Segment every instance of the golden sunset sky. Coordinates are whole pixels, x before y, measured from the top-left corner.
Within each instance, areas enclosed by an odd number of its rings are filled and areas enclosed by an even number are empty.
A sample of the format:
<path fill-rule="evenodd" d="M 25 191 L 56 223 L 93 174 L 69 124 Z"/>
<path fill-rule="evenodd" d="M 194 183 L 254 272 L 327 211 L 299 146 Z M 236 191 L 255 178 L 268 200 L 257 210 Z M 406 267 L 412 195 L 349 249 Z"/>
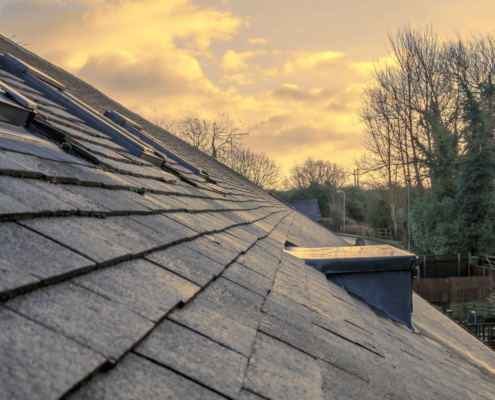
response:
<path fill-rule="evenodd" d="M 494 28 L 495 0 L 416 0 L 303 0 L 245 0 L 108 0 L 0 0 L 0 33 L 28 44 L 27 49 L 74 74 L 147 119 L 173 121 L 193 110 L 208 118 L 222 112 L 241 119 L 250 135 L 245 142 L 252 149 L 265 152 L 282 164 L 284 171 L 296 160 L 302 160 L 308 155 L 353 166 L 352 159 L 361 153 L 359 120 L 356 112 L 361 88 L 369 76 L 372 62 L 386 56 L 387 33 L 407 23 L 420 28 L 430 23 L 443 36 L 450 36 L 454 30 L 464 34 L 474 31 L 488 32 Z"/>

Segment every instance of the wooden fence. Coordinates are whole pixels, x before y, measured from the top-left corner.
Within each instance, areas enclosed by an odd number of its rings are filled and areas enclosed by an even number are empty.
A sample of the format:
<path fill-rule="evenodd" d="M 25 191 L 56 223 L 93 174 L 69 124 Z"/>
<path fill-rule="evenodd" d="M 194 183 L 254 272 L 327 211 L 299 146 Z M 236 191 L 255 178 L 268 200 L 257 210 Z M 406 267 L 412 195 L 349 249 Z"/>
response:
<path fill-rule="evenodd" d="M 494 268 L 495 268 L 495 256 L 493 256 L 482 254 L 475 254 L 476 257 L 477 255 L 480 259 L 481 266 L 485 267 Z"/>
<path fill-rule="evenodd" d="M 490 268 L 483 266 L 470 265 L 469 276 L 480 277 L 489 277 L 494 280 L 495 280 L 495 270 L 494 268 Z"/>
<path fill-rule="evenodd" d="M 438 278 L 461 277 L 465 277 L 469 276 L 469 272 L 468 268 L 469 260 L 468 254 L 452 254 L 448 255 L 426 255 L 418 257 L 417 261 L 420 274 L 420 278 Z"/>
<path fill-rule="evenodd" d="M 413 281 L 413 290 L 426 300 L 432 303 L 475 301 L 481 301 L 487 298 L 491 294 L 492 283 L 494 279 L 492 276 L 483 276 L 462 277 L 454 277 L 443 279 L 434 278 L 422 279 L 417 279 Z"/>
<path fill-rule="evenodd" d="M 358 236 L 374 237 L 374 238 L 394 240 L 393 239 L 392 231 L 389 229 L 363 229 L 362 227 L 358 227 L 354 226 L 355 227 L 346 227 L 346 231 L 345 233 Z M 339 230 L 342 232 L 342 225 Z"/>

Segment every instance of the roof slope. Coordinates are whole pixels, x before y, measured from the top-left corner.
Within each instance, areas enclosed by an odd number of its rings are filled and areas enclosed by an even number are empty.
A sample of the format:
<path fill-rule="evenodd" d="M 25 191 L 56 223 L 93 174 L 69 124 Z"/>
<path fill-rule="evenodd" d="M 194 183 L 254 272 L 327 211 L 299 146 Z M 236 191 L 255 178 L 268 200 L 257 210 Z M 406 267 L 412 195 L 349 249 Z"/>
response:
<path fill-rule="evenodd" d="M 322 222 L 323 220 L 317 199 L 312 199 L 308 200 L 298 200 L 288 201 L 286 202 L 295 208 L 295 209 L 304 214 L 314 221 L 317 222 Z"/>
<path fill-rule="evenodd" d="M 495 380 L 493 352 L 463 329 L 415 295 L 413 321 L 422 335 L 395 323 L 342 288 L 326 281 L 325 276 L 283 251 L 285 240 L 304 247 L 345 246 L 340 238 L 260 190 L 216 162 L 155 127 L 148 127 L 214 175 L 218 184 L 187 184 L 178 169 L 173 175 L 129 155 L 104 134 L 89 128 L 70 115 L 0 69 L 0 80 L 7 80 L 40 105 L 37 121 L 57 128 L 106 168 L 100 169 L 60 151 L 52 144 L 50 156 L 57 160 L 47 159 L 27 151 L 28 144 L 0 152 L 0 362 L 0 398 L 11 399 L 224 399 L 324 399 L 349 398 L 440 399 L 490 399 Z M 84 83 L 9 42 L 0 39 L 0 50 L 14 54 L 61 83 L 91 106 L 101 111 L 109 107 L 127 116 L 131 113 Z M 24 140 L 49 142 L 26 133 Z M 147 126 L 148 122 L 132 114 L 132 120 Z"/>

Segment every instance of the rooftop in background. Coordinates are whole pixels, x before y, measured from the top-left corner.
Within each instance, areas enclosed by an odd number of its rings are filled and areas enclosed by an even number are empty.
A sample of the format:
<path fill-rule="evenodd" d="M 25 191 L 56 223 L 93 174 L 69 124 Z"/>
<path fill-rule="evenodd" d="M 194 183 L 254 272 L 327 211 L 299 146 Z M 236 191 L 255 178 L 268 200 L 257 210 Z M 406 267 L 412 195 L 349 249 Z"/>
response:
<path fill-rule="evenodd" d="M 317 222 L 323 222 L 323 218 L 319 207 L 317 199 L 311 199 L 309 200 L 296 200 L 288 201 L 286 202 L 295 208 L 295 209 L 304 214 L 314 221 Z"/>
<path fill-rule="evenodd" d="M 270 195 L 221 164 L 115 102 L 91 86 L 0 36 L 0 51 L 14 56 L 0 55 L 0 120 L 0 399 L 198 399 L 283 400 L 352 398 L 441 399 L 493 399 L 495 352 L 415 294 L 412 321 L 416 332 L 388 317 L 383 310 L 368 303 L 283 249 L 287 241 L 300 248 L 340 248 L 348 246 L 344 240 Z M 381 296 L 379 288 L 369 285 L 367 289 Z M 366 257 L 358 267 L 368 267 Z"/>

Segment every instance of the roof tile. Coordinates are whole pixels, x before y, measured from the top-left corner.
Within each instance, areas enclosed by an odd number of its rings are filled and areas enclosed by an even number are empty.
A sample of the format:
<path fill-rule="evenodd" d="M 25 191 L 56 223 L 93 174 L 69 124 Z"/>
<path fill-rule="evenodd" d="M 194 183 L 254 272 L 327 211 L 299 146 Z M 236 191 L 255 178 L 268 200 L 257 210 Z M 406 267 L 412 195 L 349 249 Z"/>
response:
<path fill-rule="evenodd" d="M 63 334 L 69 338 L 103 355 L 112 362 L 119 358 L 153 327 L 153 323 L 128 310 L 124 307 L 101 296 L 93 293 L 74 284 L 68 282 L 37 290 L 29 294 L 16 297 L 5 304 L 5 306 L 55 331 Z"/>
<path fill-rule="evenodd" d="M 272 285 L 272 281 L 260 274 L 256 272 L 237 263 L 233 263 L 223 272 L 222 277 L 229 280 L 254 292 L 264 297 L 266 297 Z"/>
<path fill-rule="evenodd" d="M 161 251 L 155 252 L 148 254 L 145 258 L 201 286 L 203 286 L 210 282 L 214 277 L 221 273 L 225 266 L 195 251 L 190 249 L 183 244 L 180 244 Z"/>
<path fill-rule="evenodd" d="M 169 320 L 164 320 L 136 350 L 136 352 L 160 364 L 170 368 L 231 398 L 236 399 L 240 390 L 248 360 L 247 358 L 189 329 Z"/>
<path fill-rule="evenodd" d="M 58 333 L 5 308 L 0 307 L 0 356 L 0 399 L 11 399 L 58 398 L 68 391 L 74 386 L 87 377 L 105 361 L 104 357 Z"/>
<path fill-rule="evenodd" d="M 260 332 L 257 337 L 243 386 L 247 389 L 264 397 L 276 400 L 297 400 L 305 398 L 318 399 L 323 399 L 322 386 L 322 381 L 317 362 L 314 358 Z"/>
<path fill-rule="evenodd" d="M 105 400 L 166 399 L 215 400 L 221 400 L 225 398 L 168 369 L 137 355 L 130 353 L 116 367 L 103 376 L 94 379 L 69 398 L 73 400 L 91 400 L 96 399 Z"/>
<path fill-rule="evenodd" d="M 95 263 L 32 231 L 14 223 L 1 223 L 0 228 L 0 241 L 1 245 L 0 262 L 2 266 L 0 274 L 0 298 L 10 297 L 29 284 L 31 288 L 40 282 L 49 283 L 72 275 L 72 274 L 84 272 L 94 268 Z"/>
<path fill-rule="evenodd" d="M 107 268 L 95 271 L 89 274 L 71 280 L 76 284 L 126 306 L 136 313 L 155 322 L 159 321 L 168 312 L 181 301 L 186 302 L 197 293 L 200 287 L 162 268 L 142 259 L 137 259 Z"/>
<path fill-rule="evenodd" d="M 169 318 L 226 346 L 246 356 L 250 354 L 260 316 L 260 311 L 263 301 L 263 297 L 251 291 L 224 279 L 220 278 L 208 286 L 205 291 L 182 309 L 173 311 Z"/>

